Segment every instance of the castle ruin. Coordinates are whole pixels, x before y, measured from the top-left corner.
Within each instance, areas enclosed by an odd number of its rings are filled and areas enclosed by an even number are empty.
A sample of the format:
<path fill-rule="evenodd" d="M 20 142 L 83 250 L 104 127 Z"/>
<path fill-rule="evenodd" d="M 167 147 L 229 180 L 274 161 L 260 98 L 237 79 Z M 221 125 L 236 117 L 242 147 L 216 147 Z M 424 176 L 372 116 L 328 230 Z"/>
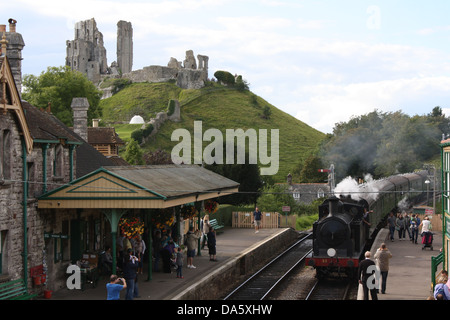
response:
<path fill-rule="evenodd" d="M 208 77 L 208 56 L 201 55 L 197 55 L 198 65 L 192 50 L 187 50 L 184 62 L 179 61 L 172 57 L 167 66 L 163 66 L 151 65 L 138 70 L 132 70 L 133 58 L 133 31 L 131 22 L 121 21 L 117 22 L 117 61 L 114 61 L 108 68 L 106 57 L 106 50 L 103 44 L 103 34 L 98 30 L 94 17 L 92 19 L 75 23 L 75 39 L 71 41 L 66 41 L 66 65 L 85 74 L 91 81 L 97 84 L 105 77 L 112 77 L 129 79 L 133 82 L 160 82 L 175 81 L 180 88 L 189 89 L 197 89 L 203 87 Z"/>

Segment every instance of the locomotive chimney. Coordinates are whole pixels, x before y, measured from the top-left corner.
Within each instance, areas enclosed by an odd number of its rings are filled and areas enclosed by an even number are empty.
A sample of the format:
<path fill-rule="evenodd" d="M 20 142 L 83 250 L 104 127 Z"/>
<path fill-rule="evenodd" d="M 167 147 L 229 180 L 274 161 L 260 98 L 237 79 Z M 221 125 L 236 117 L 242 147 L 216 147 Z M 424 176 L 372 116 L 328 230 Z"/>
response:
<path fill-rule="evenodd" d="M 329 214 L 332 215 L 333 215 L 338 212 L 338 205 L 340 200 L 335 196 L 329 198 Z"/>

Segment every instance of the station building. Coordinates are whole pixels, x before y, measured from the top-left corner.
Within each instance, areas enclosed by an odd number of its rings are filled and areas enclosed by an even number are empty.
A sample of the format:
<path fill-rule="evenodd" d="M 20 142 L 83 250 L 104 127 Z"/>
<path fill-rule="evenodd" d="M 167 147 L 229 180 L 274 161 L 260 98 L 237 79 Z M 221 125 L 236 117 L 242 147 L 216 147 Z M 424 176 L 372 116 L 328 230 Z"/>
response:
<path fill-rule="evenodd" d="M 448 138 L 442 140 L 440 144 L 441 148 L 441 160 L 442 198 L 442 235 L 443 239 L 442 244 L 443 244 L 442 251 L 438 256 L 433 258 L 432 263 L 432 275 L 436 271 L 439 265 L 442 264 L 442 270 L 446 270 L 448 271 L 450 263 L 450 139 Z"/>
<path fill-rule="evenodd" d="M 188 203 L 198 204 L 202 201 L 237 192 L 239 184 L 198 166 L 177 165 L 155 166 L 121 166 L 103 155 L 72 129 L 66 126 L 47 110 L 41 110 L 21 99 L 20 91 L 21 75 L 20 65 L 21 55 L 16 53 L 18 47 L 10 46 L 17 40 L 24 46 L 22 37 L 16 32 L 15 21 L 11 19 L 10 31 L 6 32 L 6 26 L 0 26 L 3 33 L 0 56 L 0 283 L 23 279 L 28 289 L 33 291 L 40 290 L 44 284 L 48 290 L 56 290 L 65 286 L 68 266 L 82 259 L 85 254 L 96 254 L 107 245 L 115 247 L 119 219 L 128 215 L 142 220 L 148 230 L 152 225 L 152 219 L 161 211 L 177 217 L 177 222 L 181 222 L 180 207 Z M 77 105 L 71 102 L 75 113 Z M 87 107 L 81 102 L 80 109 Z"/>

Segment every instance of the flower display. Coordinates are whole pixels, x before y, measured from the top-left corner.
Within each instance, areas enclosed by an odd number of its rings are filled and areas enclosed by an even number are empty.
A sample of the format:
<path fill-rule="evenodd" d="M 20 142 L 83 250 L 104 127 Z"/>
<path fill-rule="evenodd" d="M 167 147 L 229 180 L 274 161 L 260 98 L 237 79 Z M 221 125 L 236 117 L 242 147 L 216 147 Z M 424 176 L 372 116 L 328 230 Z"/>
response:
<path fill-rule="evenodd" d="M 218 202 L 211 200 L 206 200 L 204 204 L 205 211 L 206 211 L 210 214 L 217 212 L 219 206 Z"/>
<path fill-rule="evenodd" d="M 180 209 L 180 215 L 186 220 L 192 219 L 198 212 L 194 205 L 183 205 Z"/>
<path fill-rule="evenodd" d="M 136 238 L 144 233 L 144 223 L 140 221 L 140 219 L 136 217 L 131 217 L 133 218 L 121 218 L 119 222 L 119 227 L 123 234 L 128 237 L 131 238 Z"/>
<path fill-rule="evenodd" d="M 165 209 L 161 209 L 154 212 L 152 212 L 151 219 L 152 224 L 157 228 L 160 229 L 164 229 L 165 226 L 169 227 L 173 224 L 175 219 L 173 211 L 173 208 L 167 208 Z"/>

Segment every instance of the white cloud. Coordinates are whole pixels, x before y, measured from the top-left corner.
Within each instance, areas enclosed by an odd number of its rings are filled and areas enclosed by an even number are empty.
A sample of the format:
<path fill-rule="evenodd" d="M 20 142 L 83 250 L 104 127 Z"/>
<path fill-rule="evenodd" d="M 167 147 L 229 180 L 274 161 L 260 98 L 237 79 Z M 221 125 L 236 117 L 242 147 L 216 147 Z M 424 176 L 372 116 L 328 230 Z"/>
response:
<path fill-rule="evenodd" d="M 339 122 L 346 122 L 352 117 L 369 113 L 376 109 L 384 112 L 403 111 L 407 108 L 416 110 L 408 115 L 428 114 L 435 106 L 433 96 L 447 96 L 450 85 L 450 77 L 400 79 L 375 82 L 339 85 L 318 85 L 304 88 L 304 92 L 310 93 L 307 98 L 297 104 L 297 111 L 295 116 L 302 121 L 308 119 L 311 126 L 323 132 L 331 133 L 335 124 Z"/>

